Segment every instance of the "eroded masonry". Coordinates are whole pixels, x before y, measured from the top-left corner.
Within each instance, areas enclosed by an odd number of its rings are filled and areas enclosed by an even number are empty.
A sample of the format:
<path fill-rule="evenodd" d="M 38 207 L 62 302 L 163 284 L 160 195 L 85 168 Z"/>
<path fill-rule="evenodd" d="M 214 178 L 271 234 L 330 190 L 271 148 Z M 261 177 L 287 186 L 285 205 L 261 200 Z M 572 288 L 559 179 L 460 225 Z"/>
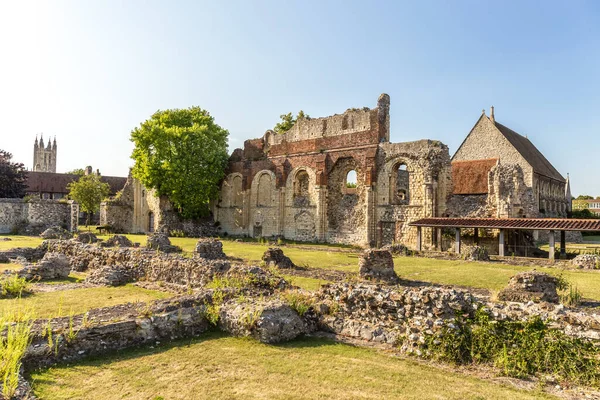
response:
<path fill-rule="evenodd" d="M 363 245 L 384 245 L 396 242 L 414 244 L 417 230 L 407 224 L 419 218 L 443 215 L 451 189 L 451 167 L 448 147 L 438 141 L 426 140 L 403 143 L 390 143 L 390 97 L 382 93 L 375 108 L 349 109 L 342 114 L 323 118 L 300 118 L 290 130 L 283 134 L 268 130 L 262 138 L 247 140 L 243 149 L 236 149 L 230 158 L 226 179 L 222 182 L 221 197 L 214 207 L 214 220 L 219 221 L 223 232 L 232 235 L 247 235 L 253 237 L 283 236 L 287 239 Z M 355 185 L 349 180 L 356 175 Z"/>

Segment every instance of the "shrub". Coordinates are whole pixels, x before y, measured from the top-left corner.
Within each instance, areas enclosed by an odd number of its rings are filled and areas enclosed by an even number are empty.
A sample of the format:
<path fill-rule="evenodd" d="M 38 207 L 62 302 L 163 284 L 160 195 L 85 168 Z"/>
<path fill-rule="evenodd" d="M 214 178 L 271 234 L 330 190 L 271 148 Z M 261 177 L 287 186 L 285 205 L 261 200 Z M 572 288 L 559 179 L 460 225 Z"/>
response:
<path fill-rule="evenodd" d="M 20 278 L 17 274 L 13 274 L 6 277 L 0 279 L 0 298 L 15 297 L 20 297 L 23 293 L 27 291 L 29 284 L 25 278 Z"/>
<path fill-rule="evenodd" d="M 569 336 L 559 330 L 549 328 L 547 323 L 537 316 L 527 321 L 493 321 L 486 312 L 480 309 L 473 318 L 457 317 L 453 324 L 446 324 L 439 335 L 430 335 L 425 339 L 429 357 L 458 364 L 481 363 L 494 365 L 501 370 L 504 375 L 520 378 L 538 374 L 552 374 L 561 379 L 584 385 L 600 386 L 600 367 L 599 350 L 589 341 Z"/>
<path fill-rule="evenodd" d="M 301 317 L 313 306 L 314 302 L 311 296 L 307 294 L 301 292 L 295 291 L 288 291 L 282 295 L 290 307 L 296 311 Z"/>
<path fill-rule="evenodd" d="M 170 231 L 169 236 L 174 237 L 179 237 L 181 238 L 185 237 L 185 232 L 182 230 L 178 229 L 175 229 Z"/>

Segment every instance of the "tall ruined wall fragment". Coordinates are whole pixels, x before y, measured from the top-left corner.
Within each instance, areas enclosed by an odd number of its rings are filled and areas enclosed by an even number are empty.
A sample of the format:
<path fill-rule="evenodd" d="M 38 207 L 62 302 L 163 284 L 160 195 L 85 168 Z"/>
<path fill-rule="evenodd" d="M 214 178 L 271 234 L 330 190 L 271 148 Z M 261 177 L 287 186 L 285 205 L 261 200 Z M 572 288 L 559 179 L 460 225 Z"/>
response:
<path fill-rule="evenodd" d="M 225 234 L 258 237 L 282 236 L 294 240 L 352 244 L 364 246 L 390 242 L 401 242 L 414 246 L 417 228 L 410 228 L 407 224 L 420 217 L 442 215 L 445 209 L 447 196 L 451 193 L 450 159 L 447 147 L 438 142 L 430 141 L 396 144 L 389 144 L 389 96 L 384 94 L 379 97 L 377 108 L 350 109 L 342 114 L 324 118 L 300 119 L 285 135 L 267 131 L 262 139 L 246 140 L 243 149 L 236 149 L 230 158 L 227 175 L 222 184 L 220 198 L 213 210 L 215 220 L 219 222 Z M 356 175 L 356 185 L 348 185 L 349 172 Z M 386 233 L 391 223 L 396 225 L 391 236 Z M 408 167 L 398 172 L 397 167 L 403 163 Z"/>

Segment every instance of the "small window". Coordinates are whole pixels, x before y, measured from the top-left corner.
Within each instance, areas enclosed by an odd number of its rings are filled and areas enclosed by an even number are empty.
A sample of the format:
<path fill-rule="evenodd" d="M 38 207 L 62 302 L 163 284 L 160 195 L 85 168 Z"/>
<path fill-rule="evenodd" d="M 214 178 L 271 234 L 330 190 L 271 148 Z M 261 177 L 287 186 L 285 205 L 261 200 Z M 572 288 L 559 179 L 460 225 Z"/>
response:
<path fill-rule="evenodd" d="M 356 193 L 357 183 L 357 175 L 356 170 L 351 170 L 347 172 L 345 180 L 343 189 L 346 194 L 352 194 Z"/>
<path fill-rule="evenodd" d="M 399 163 L 392 169 L 392 173 L 390 179 L 390 200 L 391 204 L 409 204 L 410 198 L 410 174 L 407 167 L 404 163 Z"/>

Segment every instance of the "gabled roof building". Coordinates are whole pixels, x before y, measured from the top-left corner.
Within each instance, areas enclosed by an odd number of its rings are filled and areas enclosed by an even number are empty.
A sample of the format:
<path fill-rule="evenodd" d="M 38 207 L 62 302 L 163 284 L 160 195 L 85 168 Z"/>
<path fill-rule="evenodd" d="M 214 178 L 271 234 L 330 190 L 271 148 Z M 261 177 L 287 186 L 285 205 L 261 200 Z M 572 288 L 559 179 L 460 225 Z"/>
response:
<path fill-rule="evenodd" d="M 523 136 L 495 120 L 493 106 L 489 118 L 484 112 L 452 158 L 453 194 L 459 196 L 487 196 L 485 210 L 477 210 L 480 217 L 564 217 L 570 209 L 571 203 L 570 184 L 527 137 Z M 466 216 L 459 210 L 453 210 L 455 215 Z"/>

